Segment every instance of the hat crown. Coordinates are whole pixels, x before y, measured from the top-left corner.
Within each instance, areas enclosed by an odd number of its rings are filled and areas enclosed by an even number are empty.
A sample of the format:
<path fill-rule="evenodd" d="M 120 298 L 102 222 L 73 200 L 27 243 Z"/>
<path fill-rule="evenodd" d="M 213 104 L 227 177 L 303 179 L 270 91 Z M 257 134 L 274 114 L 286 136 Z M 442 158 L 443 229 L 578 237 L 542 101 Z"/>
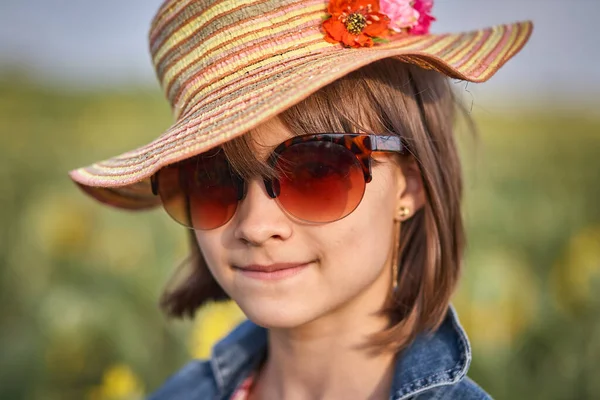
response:
<path fill-rule="evenodd" d="M 270 0 L 242 1 L 220 0 L 167 0 L 161 7 L 153 20 L 149 34 L 150 50 L 157 75 L 177 118 L 203 105 L 202 99 L 209 93 L 214 94 L 245 74 L 267 69 L 269 65 L 305 55 L 333 45 L 324 41 L 320 26 L 327 11 L 327 0 Z"/>

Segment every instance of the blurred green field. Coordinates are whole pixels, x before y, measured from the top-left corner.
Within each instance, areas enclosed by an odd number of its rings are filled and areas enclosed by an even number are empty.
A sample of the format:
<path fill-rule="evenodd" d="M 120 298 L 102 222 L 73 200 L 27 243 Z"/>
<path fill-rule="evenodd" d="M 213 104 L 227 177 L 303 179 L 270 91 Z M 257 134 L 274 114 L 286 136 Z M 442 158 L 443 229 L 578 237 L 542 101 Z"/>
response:
<path fill-rule="evenodd" d="M 158 309 L 157 299 L 173 270 L 186 254 L 185 232 L 160 212 L 130 213 L 104 208 L 81 194 L 67 177 L 67 170 L 131 149 L 159 135 L 171 122 L 168 106 L 157 91 L 139 89 L 99 92 L 65 92 L 5 80 L 0 83 L 0 358 L 0 399 L 79 399 L 110 400 L 143 398 L 190 358 L 207 356 L 213 342 L 243 317 L 233 305 L 215 305 L 202 310 L 194 322 L 168 322 Z M 600 226 L 600 118 L 558 111 L 497 113 L 489 109 L 474 112 L 481 134 L 476 141 L 465 135 L 462 146 L 466 169 L 467 191 L 465 206 L 469 243 L 465 273 L 455 303 L 472 342 L 475 355 L 470 375 L 497 399 L 600 399 Z"/>

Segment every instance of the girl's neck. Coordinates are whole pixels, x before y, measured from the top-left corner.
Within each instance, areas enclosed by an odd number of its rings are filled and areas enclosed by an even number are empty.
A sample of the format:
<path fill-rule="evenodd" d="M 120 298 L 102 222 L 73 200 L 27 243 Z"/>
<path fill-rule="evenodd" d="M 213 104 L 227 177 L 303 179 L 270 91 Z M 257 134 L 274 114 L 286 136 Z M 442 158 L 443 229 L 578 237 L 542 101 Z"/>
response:
<path fill-rule="evenodd" d="M 350 304 L 346 304 L 343 310 L 338 310 L 297 328 L 289 329 L 269 329 L 269 336 L 267 357 L 259 373 L 251 395 L 252 400 L 276 399 L 289 400 L 358 398 L 363 399 L 388 399 L 393 377 L 395 353 L 382 353 L 374 356 L 364 346 L 369 336 L 386 328 L 389 320 L 381 316 L 375 316 L 375 310 L 380 310 L 386 299 L 376 296 L 369 299 L 357 298 Z"/>

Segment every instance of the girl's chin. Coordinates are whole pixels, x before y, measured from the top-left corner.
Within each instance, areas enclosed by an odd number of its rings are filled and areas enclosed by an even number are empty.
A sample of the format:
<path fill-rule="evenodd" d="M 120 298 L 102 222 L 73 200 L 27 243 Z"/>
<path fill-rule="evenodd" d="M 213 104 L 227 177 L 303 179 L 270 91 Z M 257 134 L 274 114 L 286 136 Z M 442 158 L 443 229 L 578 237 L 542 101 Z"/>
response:
<path fill-rule="evenodd" d="M 279 303 L 267 305 L 258 303 L 249 305 L 239 304 L 242 310 L 249 320 L 258 325 L 268 329 L 288 329 L 297 327 L 305 324 L 313 320 L 318 316 L 308 310 L 305 306 L 299 309 L 290 305 Z"/>

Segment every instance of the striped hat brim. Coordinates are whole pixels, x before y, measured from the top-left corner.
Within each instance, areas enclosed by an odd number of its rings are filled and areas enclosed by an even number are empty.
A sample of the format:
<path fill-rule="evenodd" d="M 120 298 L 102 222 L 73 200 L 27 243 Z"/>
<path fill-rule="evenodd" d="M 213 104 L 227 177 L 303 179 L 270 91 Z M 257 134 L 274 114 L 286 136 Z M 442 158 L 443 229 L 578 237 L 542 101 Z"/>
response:
<path fill-rule="evenodd" d="M 429 69 L 437 70 L 449 77 L 472 82 L 485 82 L 524 46 L 531 34 L 534 25 L 529 21 L 491 27 L 466 33 L 407 36 L 371 47 L 348 49 L 325 42 L 322 33 L 307 31 L 303 37 L 304 46 L 294 46 L 288 49 L 275 46 L 261 49 L 260 61 L 239 61 L 248 63 L 234 68 L 236 73 L 225 72 L 212 83 L 204 86 L 194 86 L 194 91 L 186 94 L 184 104 L 175 103 L 176 112 L 181 111 L 174 125 L 159 137 L 148 144 L 110 159 L 71 171 L 70 176 L 84 191 L 102 203 L 125 209 L 146 209 L 160 204 L 160 199 L 151 192 L 150 177 L 162 167 L 201 153 L 241 135 L 307 97 L 322 87 L 363 66 L 381 59 L 392 57 Z"/>

